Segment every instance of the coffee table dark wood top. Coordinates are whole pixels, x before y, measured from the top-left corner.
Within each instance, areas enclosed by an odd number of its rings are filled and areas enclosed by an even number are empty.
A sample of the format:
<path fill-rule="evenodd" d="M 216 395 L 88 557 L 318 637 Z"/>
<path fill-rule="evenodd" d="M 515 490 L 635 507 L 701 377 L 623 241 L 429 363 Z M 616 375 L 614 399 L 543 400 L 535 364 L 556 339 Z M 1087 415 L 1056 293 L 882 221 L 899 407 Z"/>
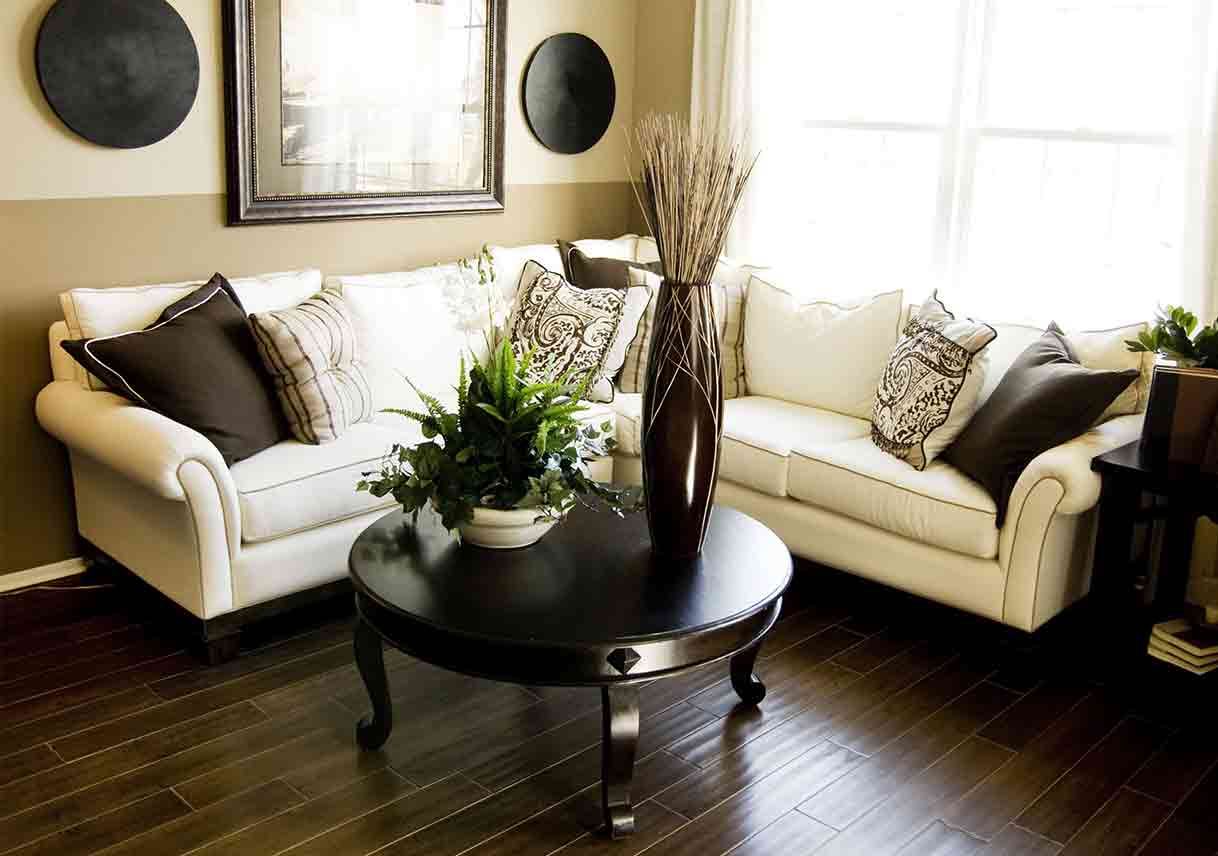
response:
<path fill-rule="evenodd" d="M 355 640 L 356 658 L 372 700 L 373 716 L 360 722 L 356 733 L 362 746 L 372 750 L 384 744 L 393 725 L 383 662 L 382 641 L 440 667 L 493 679 L 535 685 L 602 686 L 604 711 L 602 785 L 608 829 L 616 838 L 634 830 L 629 789 L 638 729 L 638 684 L 730 656 L 732 682 L 745 703 L 759 703 L 765 688 L 751 672 L 763 637 L 776 620 L 793 567 L 785 545 L 764 525 L 733 509 L 715 507 L 702 555 L 692 560 L 669 561 L 652 555 L 645 516 L 618 517 L 579 508 L 537 544 L 521 550 L 497 551 L 459 544 L 430 512 L 420 514 L 417 526 L 402 512 L 389 513 L 366 530 L 352 546 L 350 565 L 360 617 Z"/>

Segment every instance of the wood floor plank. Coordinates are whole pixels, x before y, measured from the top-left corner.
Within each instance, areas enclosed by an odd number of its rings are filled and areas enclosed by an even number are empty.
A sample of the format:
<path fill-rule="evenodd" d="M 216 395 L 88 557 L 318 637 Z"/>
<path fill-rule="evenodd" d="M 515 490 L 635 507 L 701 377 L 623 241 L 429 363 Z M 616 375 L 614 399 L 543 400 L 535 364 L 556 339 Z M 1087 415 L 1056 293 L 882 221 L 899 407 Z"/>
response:
<path fill-rule="evenodd" d="M 1014 702 L 1019 697 L 1009 690 L 984 681 L 907 732 L 839 780 L 817 794 L 800 809 L 832 828 L 842 829 L 848 826 L 915 776 L 946 755 Z"/>
<path fill-rule="evenodd" d="M 786 856 L 800 856 L 813 853 L 837 834 L 836 830 L 816 821 L 797 810 L 792 810 L 772 824 L 746 840 L 730 851 L 731 856 L 772 856 L 777 853 Z"/>
<path fill-rule="evenodd" d="M 603 833 L 602 813 L 599 784 L 594 784 L 465 851 L 463 856 L 545 856 L 590 833 Z M 638 765 L 632 788 L 632 801 L 655 806 L 657 812 L 672 813 L 650 801 L 650 797 L 687 775 L 694 769 L 692 765 L 663 751 L 653 754 Z"/>
<path fill-rule="evenodd" d="M 7 755 L 0 759 L 0 788 L 11 783 L 35 774 L 46 771 L 63 763 L 59 756 L 46 744 L 32 747 L 26 750 Z"/>
<path fill-rule="evenodd" d="M 945 818 L 949 824 L 962 828 L 981 838 L 990 839 L 1018 815 L 1116 726 L 1123 716 L 1123 709 L 1101 695 L 1091 695 L 1075 707 L 1014 759 L 957 806 Z"/>
<path fill-rule="evenodd" d="M 336 713 L 341 713 L 343 724 L 347 722 L 346 711 L 331 702 L 323 702 L 288 717 L 277 717 L 209 741 L 115 777 L 40 804 L 0 820 L 0 840 L 21 844 L 91 818 L 107 808 L 125 805 L 199 775 L 258 753 L 316 729 L 321 724 L 335 721 Z"/>
<path fill-rule="evenodd" d="M 763 742 L 751 752 L 769 754 L 785 743 L 792 743 L 798 750 L 787 759 L 809 748 L 816 740 L 831 734 L 838 724 L 865 713 L 895 693 L 935 671 L 951 658 L 950 653 L 933 649 L 927 645 L 917 645 L 860 679 L 852 679 L 836 692 L 818 693 L 801 712 L 785 721 L 759 730 L 730 728 L 726 720 L 721 734 L 704 733 L 696 752 L 688 744 L 674 746 L 675 753 L 709 768 L 715 765 L 717 757 L 725 757 L 757 742 Z M 712 755 L 715 745 L 722 750 L 721 756 Z"/>
<path fill-rule="evenodd" d="M 981 734 L 985 738 L 1015 751 L 1021 751 L 1037 737 L 1082 700 L 1088 693 L 1088 688 L 1082 682 L 1053 680 L 1044 683 L 1034 689 L 1003 715 L 990 724 Z"/>
<path fill-rule="evenodd" d="M 485 711 L 480 715 L 468 717 L 465 721 L 451 719 L 422 738 L 404 744 L 396 734 L 383 749 L 390 757 L 395 768 L 409 780 L 420 785 L 426 785 L 490 758 L 505 744 L 517 744 L 528 738 L 553 728 L 569 720 L 572 713 L 584 712 L 548 702 L 523 703 L 505 712 Z"/>
<path fill-rule="evenodd" d="M 1008 825 L 985 847 L 979 851 L 979 856 L 1055 856 L 1061 852 L 1061 846 L 1055 843 L 1013 825 Z"/>
<path fill-rule="evenodd" d="M 1174 805 L 1182 801 L 1201 779 L 1218 757 L 1218 735 L 1210 723 L 1188 727 L 1174 733 L 1129 783 L 1131 788 L 1152 797 Z"/>
<path fill-rule="evenodd" d="M 912 627 L 903 624 L 889 627 L 871 636 L 853 648 L 835 657 L 837 663 L 859 673 L 864 674 L 874 670 L 924 639 L 923 635 L 915 631 Z"/>
<path fill-rule="evenodd" d="M 1123 788 L 1097 813 L 1089 819 L 1076 836 L 1072 838 L 1064 852 L 1069 856 L 1132 856 L 1171 813 L 1172 806 L 1142 794 Z"/>
<path fill-rule="evenodd" d="M 157 827 L 141 835 L 134 836 L 106 851 L 106 856 L 180 856 L 301 804 L 303 800 L 291 787 L 281 781 L 272 781 Z"/>
<path fill-rule="evenodd" d="M 147 684 L 151 680 L 202 668 L 201 662 L 194 655 L 179 652 L 113 673 L 100 675 L 94 678 L 11 704 L 0 709 L 0 732 L 40 718 L 54 715 L 71 708 Z"/>
<path fill-rule="evenodd" d="M 292 856 L 334 856 L 338 854 L 369 854 L 423 828 L 431 828 L 440 821 L 485 798 L 487 792 L 467 777 L 457 775 L 416 791 L 330 830 L 287 851 Z M 260 850 L 251 853 L 270 856 L 269 852 Z M 380 856 L 389 856 L 387 850 Z"/>
<path fill-rule="evenodd" d="M 873 755 L 908 730 L 981 682 L 989 672 L 990 668 L 962 658 L 957 658 L 906 689 L 891 696 L 865 713 L 846 722 L 835 732 L 834 741 L 864 755 Z"/>
<path fill-rule="evenodd" d="M 161 791 L 132 804 L 119 808 L 77 825 L 32 842 L 11 852 L 10 856 L 84 856 L 112 846 L 188 814 L 191 808 L 170 791 Z"/>
<path fill-rule="evenodd" d="M 782 617 L 766 636 L 759 657 L 762 662 L 811 637 L 818 634 L 829 627 L 840 624 L 850 613 L 842 604 L 821 603 L 812 605 L 792 615 Z"/>
<path fill-rule="evenodd" d="M 177 641 L 155 637 L 143 636 L 138 640 L 119 650 L 65 663 L 61 661 L 58 667 L 45 669 L 15 680 L 0 684 L 0 710 L 10 705 L 39 696 L 145 664 L 181 651 L 181 646 Z"/>
<path fill-rule="evenodd" d="M 17 751 L 82 731 L 147 708 L 161 704 L 163 700 L 146 686 L 141 684 L 130 689 L 114 693 L 4 731 L 0 731 L 0 746 Z"/>
<path fill-rule="evenodd" d="M 767 687 L 767 697 L 761 706 L 754 708 L 740 707 L 720 722 L 710 723 L 704 728 L 691 734 L 673 748 L 674 752 L 692 763 L 707 765 L 786 721 L 801 712 L 816 700 L 837 694 L 861 677 L 857 673 L 831 662 L 825 662 L 814 665 L 776 687 Z"/>
<path fill-rule="evenodd" d="M 747 787 L 706 811 L 647 851 L 650 856 L 675 856 L 680 853 L 695 856 L 726 852 L 773 824 L 822 787 L 839 777 L 862 759 L 860 755 L 825 741 L 765 776 L 749 783 Z M 631 848 L 624 848 L 625 852 L 636 852 Z"/>
<path fill-rule="evenodd" d="M 61 668 L 67 663 L 83 661 L 87 659 L 111 655 L 118 651 L 146 641 L 148 632 L 141 625 L 128 625 L 122 628 L 103 634 L 84 643 L 74 643 L 48 648 L 31 648 L 24 652 L 24 656 L 7 658 L 0 655 L 0 684 L 8 683 L 26 677 Z"/>
<path fill-rule="evenodd" d="M 232 835 L 220 839 L 200 849 L 195 856 L 271 856 L 375 811 L 418 790 L 390 770 L 384 769 L 365 778 L 323 795 Z"/>
<path fill-rule="evenodd" d="M 359 750 L 347 729 L 322 728 L 266 751 L 177 784 L 174 790 L 196 809 L 204 808 L 236 794 L 306 768 L 315 760 L 326 760 L 336 757 L 353 757 Z"/>
<path fill-rule="evenodd" d="M 834 625 L 823 631 L 758 664 L 756 671 L 767 687 L 767 701 L 775 693 L 782 692 L 785 686 L 794 682 L 809 669 L 860 643 L 864 638 Z M 741 707 L 740 699 L 725 674 L 724 679 L 707 689 L 691 697 L 689 702 L 718 716 L 726 716 Z"/>
<path fill-rule="evenodd" d="M 342 648 L 333 648 L 206 689 L 192 695 L 161 704 L 55 741 L 53 747 L 69 761 L 192 719 L 210 711 L 214 711 L 251 698 L 261 693 L 346 664 L 351 658 L 350 652 Z"/>
<path fill-rule="evenodd" d="M 686 819 L 665 808 L 652 800 L 648 800 L 635 807 L 637 827 L 629 845 L 635 849 L 644 849 L 667 835 L 686 822 Z M 555 851 L 553 856 L 618 856 L 622 849 L 621 844 L 598 831 L 583 835 L 578 839 Z"/>
<path fill-rule="evenodd" d="M 1017 825 L 1063 845 L 1072 838 L 1082 827 L 1116 792 L 1120 787 L 1166 739 L 1167 735 L 1163 727 L 1129 716 L 1016 819 Z"/>
<path fill-rule="evenodd" d="M 241 703 L 134 742 L 57 767 L 14 783 L 0 790 L 0 817 L 7 818 L 27 809 L 134 770 L 142 766 L 267 720 L 266 715 L 249 703 Z"/>
<path fill-rule="evenodd" d="M 489 759 L 465 769 L 464 773 L 492 791 L 498 791 L 567 758 L 600 745 L 601 711 L 597 709 L 527 741 L 499 749 Z M 687 703 L 681 703 L 641 719 L 641 752 L 667 747 L 710 722 L 718 721 L 716 717 Z"/>
<path fill-rule="evenodd" d="M 915 777 L 832 839 L 818 852 L 818 856 L 852 856 L 863 853 L 873 856 L 884 856 L 897 853 L 907 842 L 941 817 L 943 811 L 1008 762 L 1012 756 L 1010 750 L 976 737 L 971 737 L 935 764 Z"/>
<path fill-rule="evenodd" d="M 45 651 L 71 648 L 90 639 L 138 625 L 126 611 L 100 612 L 100 613 L 65 624 L 54 624 L 46 623 L 28 632 L 11 632 L 7 621 L 0 624 L 0 629 L 5 630 L 0 636 L 0 660 L 23 657 L 33 651 Z M 10 600 L 10 609 L 26 609 L 25 598 L 19 606 Z"/>
<path fill-rule="evenodd" d="M 899 851 L 902 856 L 968 856 L 980 850 L 986 843 L 960 830 L 949 827 L 939 820 L 925 829 Z"/>
<path fill-rule="evenodd" d="M 1203 853 L 1210 856 L 1218 850 L 1218 805 L 1218 763 L 1215 763 L 1146 844 L 1141 853 L 1147 856 L 1190 856 Z"/>
<path fill-rule="evenodd" d="M 256 672 L 282 665 L 293 660 L 330 649 L 343 644 L 350 646 L 353 636 L 353 619 L 343 619 L 267 647 L 244 653 L 229 662 L 187 674 L 171 677 L 155 682 L 150 687 L 166 700 L 180 698 Z"/>

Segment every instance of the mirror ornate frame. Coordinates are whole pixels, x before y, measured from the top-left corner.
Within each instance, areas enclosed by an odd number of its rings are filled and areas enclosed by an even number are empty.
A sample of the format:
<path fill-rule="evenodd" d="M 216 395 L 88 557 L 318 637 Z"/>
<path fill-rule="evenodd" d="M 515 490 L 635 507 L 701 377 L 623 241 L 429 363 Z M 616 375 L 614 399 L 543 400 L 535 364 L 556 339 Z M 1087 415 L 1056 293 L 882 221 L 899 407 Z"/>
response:
<path fill-rule="evenodd" d="M 390 7 L 368 0 L 223 0 L 224 20 L 228 190 L 228 223 L 234 225 L 377 217 L 504 211 L 504 85 L 506 0 L 402 0 Z M 365 2 L 368 9 L 390 10 L 392 21 L 359 12 Z M 361 62 L 326 63 L 331 57 L 346 60 L 357 42 Z M 427 75 L 410 74 L 413 62 Z"/>

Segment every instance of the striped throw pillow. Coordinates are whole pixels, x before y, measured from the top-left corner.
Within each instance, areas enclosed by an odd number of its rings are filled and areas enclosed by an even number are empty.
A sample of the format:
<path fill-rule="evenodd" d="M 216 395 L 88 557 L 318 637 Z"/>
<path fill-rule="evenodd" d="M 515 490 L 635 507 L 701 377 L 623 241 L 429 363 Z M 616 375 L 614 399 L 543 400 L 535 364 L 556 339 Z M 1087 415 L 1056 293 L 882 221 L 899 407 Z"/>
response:
<path fill-rule="evenodd" d="M 743 347 L 744 284 L 730 283 L 712 283 L 712 304 L 719 333 L 724 400 L 745 395 Z M 656 274 L 633 267 L 628 273 L 631 286 L 646 285 L 653 295 L 628 351 L 616 384 L 622 393 L 642 393 L 647 367 L 647 361 L 655 319 L 656 293 L 662 280 Z"/>
<path fill-rule="evenodd" d="M 353 424 L 370 419 L 373 414 L 372 393 L 359 352 L 350 313 L 341 296 L 335 292 L 323 291 L 293 308 L 254 314 L 250 320 L 263 363 L 273 378 L 279 401 L 294 437 L 301 442 L 316 445 L 334 441 Z"/>

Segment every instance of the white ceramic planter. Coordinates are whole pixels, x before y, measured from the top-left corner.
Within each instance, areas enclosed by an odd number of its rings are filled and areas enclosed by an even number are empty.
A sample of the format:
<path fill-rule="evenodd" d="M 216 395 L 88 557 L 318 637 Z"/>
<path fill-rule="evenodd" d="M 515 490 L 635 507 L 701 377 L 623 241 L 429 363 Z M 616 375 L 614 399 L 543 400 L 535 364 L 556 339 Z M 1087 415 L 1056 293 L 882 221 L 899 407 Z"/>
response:
<path fill-rule="evenodd" d="M 540 512 L 536 509 L 521 509 L 503 510 L 475 507 L 473 521 L 457 526 L 464 542 L 489 549 L 510 549 L 528 546 L 540 540 L 558 521 L 552 520 L 537 521 Z"/>

